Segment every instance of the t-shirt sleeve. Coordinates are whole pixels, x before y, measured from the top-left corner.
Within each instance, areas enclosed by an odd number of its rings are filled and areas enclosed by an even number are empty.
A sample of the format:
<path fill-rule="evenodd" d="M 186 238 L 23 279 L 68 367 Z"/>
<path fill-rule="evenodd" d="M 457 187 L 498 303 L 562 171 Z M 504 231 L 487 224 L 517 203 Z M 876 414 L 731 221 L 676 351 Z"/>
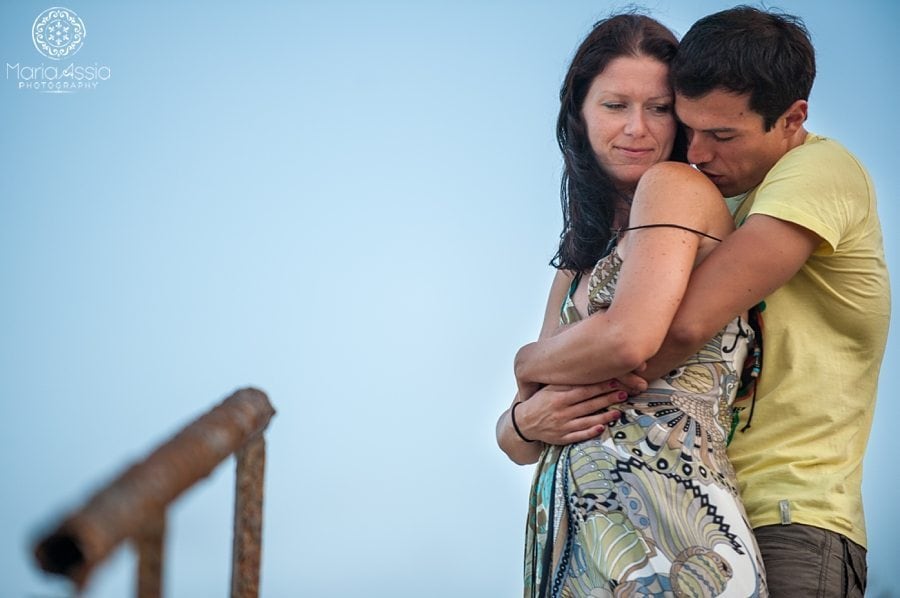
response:
<path fill-rule="evenodd" d="M 792 150 L 776 164 L 759 187 L 750 214 L 763 214 L 796 224 L 817 234 L 824 242 L 816 252 L 822 254 L 832 254 L 846 241 L 849 234 L 864 217 L 870 205 L 871 187 L 865 172 L 853 156 L 839 145 L 826 139 L 821 139 Z"/>

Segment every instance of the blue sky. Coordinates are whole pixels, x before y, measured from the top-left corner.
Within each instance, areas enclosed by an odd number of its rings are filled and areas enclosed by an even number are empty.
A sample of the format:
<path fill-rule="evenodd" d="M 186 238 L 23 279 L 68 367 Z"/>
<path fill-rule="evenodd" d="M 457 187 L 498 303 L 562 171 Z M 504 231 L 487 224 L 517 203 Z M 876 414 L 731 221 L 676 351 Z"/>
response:
<path fill-rule="evenodd" d="M 0 278 L 0 373 L 5 385 L 0 407 L 0 473 L 5 481 L 0 506 L 0 593 L 11 596 L 63 596 L 67 586 L 36 571 L 28 551 L 36 534 L 113 474 L 237 388 L 253 384 L 265 390 L 278 410 L 269 432 L 262 587 L 263 596 L 518 596 L 530 469 L 512 465 L 493 444 L 493 422 L 515 392 L 510 366 L 516 348 L 536 336 L 552 271 L 547 265 L 559 232 L 558 183 L 561 163 L 553 134 L 559 85 L 572 53 L 593 23 L 622 2 L 410 2 L 108 3 L 86 0 L 66 4 L 84 20 L 88 36 L 72 63 L 109 69 L 110 77 L 93 89 L 54 95 L 21 88 L 7 65 L 50 66 L 31 43 L 31 23 L 49 5 L 28 0 L 0 5 L 0 99 L 4 119 L 0 147 Z M 889 1 L 862 1 L 843 13 L 818 0 L 786 0 L 778 5 L 805 18 L 818 50 L 819 74 L 811 102 L 809 129 L 841 140 L 868 165 L 877 187 L 890 267 L 898 262 L 897 90 L 900 7 Z M 170 596 L 223 596 L 228 589 L 233 471 L 230 461 L 171 508 L 165 586 Z M 892 592 L 900 494 L 890 429 L 900 412 L 888 389 L 897 387 L 898 334 L 890 337 L 863 483 L 870 537 L 870 587 L 875 597 Z M 681 35 L 700 16 L 733 5 L 727 2 L 659 0 L 642 5 Z M 125 548 L 96 574 L 87 597 L 121 597 L 133 584 L 133 555 Z"/>

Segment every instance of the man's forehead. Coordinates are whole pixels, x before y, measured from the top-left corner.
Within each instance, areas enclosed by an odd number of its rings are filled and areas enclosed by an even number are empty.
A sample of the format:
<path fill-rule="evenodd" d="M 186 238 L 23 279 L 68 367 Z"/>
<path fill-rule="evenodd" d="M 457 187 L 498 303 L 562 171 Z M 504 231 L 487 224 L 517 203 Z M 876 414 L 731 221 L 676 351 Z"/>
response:
<path fill-rule="evenodd" d="M 736 92 L 720 87 L 716 87 L 701 95 L 688 96 L 678 91 L 675 92 L 675 97 L 696 102 L 702 101 L 707 102 L 724 102 L 749 106 L 751 96 L 751 92 Z"/>
<path fill-rule="evenodd" d="M 692 128 L 713 131 L 725 131 L 738 129 L 763 117 L 749 108 L 749 94 L 736 94 L 715 90 L 702 96 L 692 98 L 676 93 L 675 98 L 675 111 L 680 121 Z"/>

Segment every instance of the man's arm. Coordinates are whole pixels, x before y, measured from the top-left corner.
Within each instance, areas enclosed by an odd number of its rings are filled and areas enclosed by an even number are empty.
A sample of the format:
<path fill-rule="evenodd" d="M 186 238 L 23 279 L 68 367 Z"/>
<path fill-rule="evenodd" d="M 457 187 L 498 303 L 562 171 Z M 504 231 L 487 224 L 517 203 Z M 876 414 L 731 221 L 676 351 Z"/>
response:
<path fill-rule="evenodd" d="M 531 383 L 556 384 L 591 384 L 638 369 L 660 349 L 686 290 L 699 253 L 704 245 L 711 247 L 713 242 L 701 237 L 695 231 L 721 238 L 733 230 L 733 223 L 718 190 L 704 175 L 685 164 L 661 163 L 648 170 L 640 180 L 631 209 L 629 224 L 634 230 L 623 237 L 617 250 L 622 259 L 613 301 L 606 310 L 600 311 L 554 335 L 522 347 L 516 355 L 515 370 L 520 389 Z M 657 226 L 661 223 L 676 226 Z"/>
<path fill-rule="evenodd" d="M 755 214 L 711 252 L 692 274 L 687 290 L 661 348 L 640 374 L 648 380 L 654 380 L 682 363 L 735 317 L 761 301 L 792 278 L 823 241 L 818 235 L 796 224 L 761 214 Z"/>

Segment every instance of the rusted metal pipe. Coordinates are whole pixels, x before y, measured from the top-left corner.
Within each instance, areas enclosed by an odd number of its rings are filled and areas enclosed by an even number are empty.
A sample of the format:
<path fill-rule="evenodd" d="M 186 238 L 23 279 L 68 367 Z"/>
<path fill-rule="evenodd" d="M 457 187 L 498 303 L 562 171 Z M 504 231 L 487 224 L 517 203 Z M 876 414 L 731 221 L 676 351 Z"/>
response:
<path fill-rule="evenodd" d="M 233 549 L 231 598 L 257 598 L 259 594 L 259 583 L 261 552 L 263 501 L 263 482 L 265 463 L 265 439 L 260 435 L 248 442 L 237 454 Z"/>
<path fill-rule="evenodd" d="M 199 480 L 209 475 L 219 463 L 263 432 L 275 412 L 266 395 L 259 390 L 248 388 L 237 391 L 217 406 L 187 426 L 142 461 L 131 466 L 113 482 L 100 490 L 82 507 L 63 519 L 62 524 L 36 544 L 35 555 L 42 570 L 69 577 L 79 588 L 83 588 L 93 568 L 100 563 L 125 539 L 139 537 L 146 522 L 164 512 L 168 504 Z"/>
<path fill-rule="evenodd" d="M 144 523 L 139 534 L 132 541 L 138 556 L 138 566 L 136 592 L 137 598 L 160 598 L 162 594 L 163 563 L 165 528 L 165 513 L 159 513 L 148 518 Z"/>

